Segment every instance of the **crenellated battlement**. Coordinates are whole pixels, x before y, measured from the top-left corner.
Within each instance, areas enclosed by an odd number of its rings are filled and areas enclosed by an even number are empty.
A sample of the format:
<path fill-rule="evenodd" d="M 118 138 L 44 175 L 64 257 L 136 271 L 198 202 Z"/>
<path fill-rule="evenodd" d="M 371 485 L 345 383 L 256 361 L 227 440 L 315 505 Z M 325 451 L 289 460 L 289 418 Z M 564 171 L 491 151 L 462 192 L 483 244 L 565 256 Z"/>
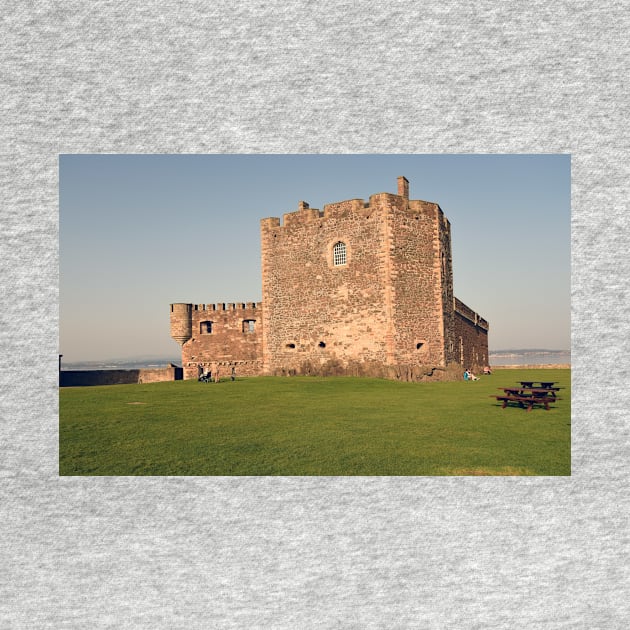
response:
<path fill-rule="evenodd" d="M 421 200 L 408 200 L 408 209 L 413 212 L 424 214 L 431 216 L 436 216 L 440 219 L 445 219 L 443 211 L 437 203 Z"/>
<path fill-rule="evenodd" d="M 170 305 L 170 309 L 173 316 L 186 317 L 197 311 L 218 311 L 220 312 L 262 309 L 262 302 L 238 302 L 234 303 L 222 303 L 202 304 L 180 303 L 175 303 Z"/>
<path fill-rule="evenodd" d="M 487 321 L 480 316 L 473 310 L 458 299 L 454 297 L 453 302 L 454 311 L 475 325 L 487 331 L 489 330 L 489 325 Z"/>
<path fill-rule="evenodd" d="M 234 303 L 223 303 L 201 304 L 191 304 L 192 311 L 221 312 L 230 312 L 250 310 L 258 309 L 262 309 L 262 302 L 248 302 L 244 303 L 240 302 Z"/>
<path fill-rule="evenodd" d="M 339 202 L 327 204 L 324 207 L 323 219 L 339 218 L 343 218 L 352 213 L 362 215 L 366 214 L 366 210 L 369 210 L 369 203 L 365 203 L 363 199 L 356 198 Z"/>
<path fill-rule="evenodd" d="M 308 205 L 303 202 L 299 202 L 305 206 L 304 207 L 295 212 L 283 214 L 283 221 L 284 227 L 289 227 L 295 225 L 299 225 L 317 222 L 322 217 L 322 213 L 317 209 L 308 207 Z"/>
<path fill-rule="evenodd" d="M 437 216 L 440 220 L 448 222 L 438 204 L 421 200 L 410 200 L 408 196 L 408 181 L 404 178 L 399 178 L 399 187 L 401 194 L 382 192 L 371 195 L 368 202 L 361 198 L 357 198 L 326 204 L 325 203 L 323 211 L 311 207 L 304 201 L 298 202 L 298 210 L 283 215 L 282 220 L 277 217 L 270 217 L 260 220 L 262 231 L 274 230 L 319 223 L 332 219 L 344 219 L 353 216 L 369 217 L 376 213 L 387 211 L 393 208 L 398 210 L 422 214 L 432 218 Z"/>

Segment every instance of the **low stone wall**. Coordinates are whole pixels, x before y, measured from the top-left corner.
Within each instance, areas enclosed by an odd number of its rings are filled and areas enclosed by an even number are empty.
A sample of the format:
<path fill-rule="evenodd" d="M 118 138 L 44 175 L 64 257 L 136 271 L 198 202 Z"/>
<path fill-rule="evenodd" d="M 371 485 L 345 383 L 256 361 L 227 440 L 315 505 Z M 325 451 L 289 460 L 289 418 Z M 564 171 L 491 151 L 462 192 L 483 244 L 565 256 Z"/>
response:
<path fill-rule="evenodd" d="M 229 379 L 234 367 L 236 377 L 244 377 L 259 376 L 262 372 L 262 362 L 257 360 L 247 361 L 210 361 L 196 361 L 184 363 L 183 372 L 183 378 L 186 380 L 197 379 L 199 375 L 199 365 L 203 368 L 204 373 L 213 372 L 218 364 L 220 379 Z"/>
<path fill-rule="evenodd" d="M 179 367 L 172 365 L 164 368 L 146 369 L 112 370 L 62 370 L 59 374 L 59 387 L 65 387 L 147 383 L 179 380 L 183 379 L 183 370 Z"/>
<path fill-rule="evenodd" d="M 571 369 L 571 364 L 531 364 L 521 365 L 517 364 L 515 365 L 501 365 L 491 366 L 491 370 L 508 369 Z"/>

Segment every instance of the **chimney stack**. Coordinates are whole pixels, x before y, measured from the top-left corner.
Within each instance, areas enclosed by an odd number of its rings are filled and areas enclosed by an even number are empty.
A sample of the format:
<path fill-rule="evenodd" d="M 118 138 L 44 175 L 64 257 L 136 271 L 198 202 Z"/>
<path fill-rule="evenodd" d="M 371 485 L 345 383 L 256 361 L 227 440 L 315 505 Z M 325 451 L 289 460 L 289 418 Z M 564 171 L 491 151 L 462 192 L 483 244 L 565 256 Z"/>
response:
<path fill-rule="evenodd" d="M 398 195 L 403 197 L 407 200 L 409 200 L 409 181 L 403 176 L 399 176 L 397 182 L 398 180 Z"/>

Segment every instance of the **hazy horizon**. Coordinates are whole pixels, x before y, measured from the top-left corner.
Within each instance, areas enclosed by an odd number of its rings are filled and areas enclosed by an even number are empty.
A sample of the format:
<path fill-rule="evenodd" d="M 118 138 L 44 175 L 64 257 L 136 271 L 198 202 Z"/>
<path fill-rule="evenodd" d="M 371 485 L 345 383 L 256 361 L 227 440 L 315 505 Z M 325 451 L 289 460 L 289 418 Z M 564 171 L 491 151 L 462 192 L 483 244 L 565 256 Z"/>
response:
<path fill-rule="evenodd" d="M 570 348 L 570 155 L 61 155 L 60 160 L 60 352 L 68 363 L 142 356 L 181 356 L 179 345 L 170 338 L 169 303 L 261 302 L 259 220 L 297 210 L 300 199 L 319 209 L 328 203 L 397 190 L 397 177 L 404 174 L 410 182 L 410 198 L 438 202 L 451 224 L 455 296 L 490 322 L 489 348 Z"/>
<path fill-rule="evenodd" d="M 143 368 L 160 368 L 172 363 L 178 366 L 182 366 L 181 356 L 170 355 L 172 356 L 149 356 L 127 357 L 88 360 L 68 361 L 62 360 L 60 366 L 61 370 L 103 370 L 114 369 L 123 370 Z M 489 365 L 496 367 L 507 365 L 562 363 L 570 363 L 571 350 L 541 349 L 511 349 L 509 350 L 491 350 L 489 354 Z"/>
<path fill-rule="evenodd" d="M 113 362 L 155 361 L 175 359 L 181 360 L 181 352 L 174 354 L 158 354 L 134 355 L 111 357 L 99 357 L 91 359 L 82 359 L 67 361 L 69 363 L 90 363 Z M 571 349 L 545 348 L 509 348 L 505 349 L 490 349 L 488 354 L 515 353 L 545 353 L 560 354 L 565 353 L 570 354 Z M 63 362 L 67 362 L 63 359 Z"/>

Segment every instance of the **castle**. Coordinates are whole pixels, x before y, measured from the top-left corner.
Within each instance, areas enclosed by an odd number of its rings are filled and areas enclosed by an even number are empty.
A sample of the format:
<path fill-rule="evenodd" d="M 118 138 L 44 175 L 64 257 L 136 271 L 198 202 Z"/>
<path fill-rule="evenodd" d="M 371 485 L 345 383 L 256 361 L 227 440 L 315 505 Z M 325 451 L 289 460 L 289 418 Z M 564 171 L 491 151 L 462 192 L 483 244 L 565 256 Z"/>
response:
<path fill-rule="evenodd" d="M 262 303 L 170 304 L 171 337 L 182 345 L 182 363 L 185 379 L 197 378 L 199 367 L 218 366 L 223 376 L 234 366 L 238 375 L 338 373 L 387 376 L 412 380 L 443 377 L 448 365 L 477 368 L 488 363 L 488 322 L 453 296 L 450 224 L 437 203 L 409 199 L 409 181 L 404 177 L 398 177 L 398 194 L 380 193 L 372 195 L 367 203 L 358 198 L 325 205 L 322 212 L 301 201 L 296 211 L 284 215 L 283 223 L 274 217 L 261 220 L 262 268 Z"/>

